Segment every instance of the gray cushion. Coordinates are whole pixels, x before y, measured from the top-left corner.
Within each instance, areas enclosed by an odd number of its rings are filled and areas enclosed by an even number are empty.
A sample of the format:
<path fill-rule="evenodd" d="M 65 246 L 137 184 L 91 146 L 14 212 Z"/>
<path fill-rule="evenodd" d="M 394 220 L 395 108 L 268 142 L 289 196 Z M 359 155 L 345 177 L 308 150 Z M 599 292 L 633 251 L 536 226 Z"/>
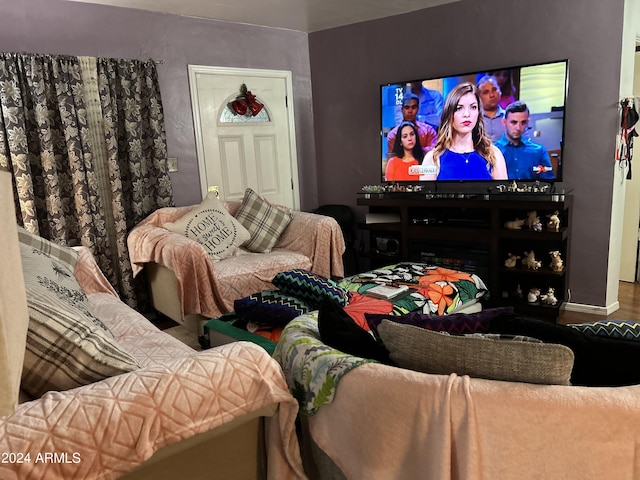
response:
<path fill-rule="evenodd" d="M 426 373 L 439 374 L 456 374 L 488 379 L 543 384 L 569 385 L 574 358 L 573 352 L 567 347 L 561 345 L 538 342 L 494 338 L 476 335 L 454 335 L 426 330 L 410 325 L 403 325 L 384 319 L 378 327 L 378 332 L 393 361 L 400 367 Z"/>
<path fill-rule="evenodd" d="M 278 241 L 281 235 L 293 218 L 291 213 L 287 209 L 281 208 L 271 204 L 250 188 L 245 191 L 245 194 L 242 204 L 236 214 L 236 218 L 249 232 L 252 238 L 243 246 L 254 252 L 265 253 L 270 252 Z"/>

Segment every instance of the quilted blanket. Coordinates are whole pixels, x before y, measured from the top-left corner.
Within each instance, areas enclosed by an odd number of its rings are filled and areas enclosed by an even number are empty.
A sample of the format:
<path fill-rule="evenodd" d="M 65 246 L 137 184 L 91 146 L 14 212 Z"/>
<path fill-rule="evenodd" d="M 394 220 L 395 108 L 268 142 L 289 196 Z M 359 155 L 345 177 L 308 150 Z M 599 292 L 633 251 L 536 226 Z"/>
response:
<path fill-rule="evenodd" d="M 52 391 L 35 400 L 19 404 L 14 414 L 0 417 L 0 480 L 115 479 L 139 465 L 161 448 L 187 439 L 199 433 L 214 429 L 246 414 L 276 405 L 276 415 L 267 419 L 267 451 L 268 479 L 291 479 L 304 478 L 295 428 L 298 406 L 288 389 L 280 367 L 261 347 L 249 342 L 238 342 L 198 352 L 158 329 L 141 315 L 119 300 L 86 249 L 81 249 L 74 274 L 88 296 L 91 312 L 107 326 L 122 349 L 137 359 L 144 368 L 67 391 Z"/>
<path fill-rule="evenodd" d="M 188 356 L 68 391 L 48 393 L 38 400 L 20 404 L 13 415 L 0 417 L 0 452 L 15 455 L 0 463 L 0 476 L 3 480 L 34 479 L 115 479 L 140 464 L 160 448 L 222 425 L 245 414 L 279 402 L 279 412 L 271 418 L 269 462 L 277 469 L 269 478 L 304 478 L 304 473 L 296 471 L 297 439 L 294 429 L 297 406 L 289 394 L 280 371 L 261 348 L 249 343 L 238 342 Z"/>

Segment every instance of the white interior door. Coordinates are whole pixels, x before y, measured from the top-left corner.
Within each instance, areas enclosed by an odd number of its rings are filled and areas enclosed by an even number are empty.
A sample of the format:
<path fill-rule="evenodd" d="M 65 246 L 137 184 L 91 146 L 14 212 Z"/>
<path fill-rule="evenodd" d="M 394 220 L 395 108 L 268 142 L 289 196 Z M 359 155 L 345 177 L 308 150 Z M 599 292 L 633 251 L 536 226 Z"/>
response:
<path fill-rule="evenodd" d="M 211 187 L 217 186 L 222 200 L 241 200 L 248 186 L 272 202 L 299 210 L 299 199 L 297 165 L 293 111 L 291 72 L 200 66 L 189 65 L 189 77 L 202 193 L 203 197 Z M 239 94 L 242 83 L 264 107 L 258 115 L 236 115 L 229 105 Z"/>

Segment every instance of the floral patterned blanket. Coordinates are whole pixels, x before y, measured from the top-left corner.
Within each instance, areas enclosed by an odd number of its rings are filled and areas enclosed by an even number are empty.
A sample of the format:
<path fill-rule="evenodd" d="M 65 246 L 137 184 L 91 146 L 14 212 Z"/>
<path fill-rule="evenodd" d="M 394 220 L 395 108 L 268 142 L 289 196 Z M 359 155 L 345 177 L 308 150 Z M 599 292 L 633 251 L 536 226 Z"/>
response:
<path fill-rule="evenodd" d="M 323 343 L 318 330 L 318 310 L 302 315 L 291 321 L 285 328 L 273 356 L 282 366 L 289 389 L 299 403 L 301 412 L 308 416 L 314 415 L 321 406 L 333 400 L 340 379 L 351 370 L 366 363 L 379 363 L 375 361 L 353 356 L 335 349 Z"/>
<path fill-rule="evenodd" d="M 486 285 L 478 275 L 422 263 L 404 262 L 387 266 L 343 279 L 337 283 L 348 291 L 362 294 L 380 283 L 398 282 L 408 284 L 411 288 L 410 294 L 389 300 L 393 305 L 393 313 L 400 315 L 419 310 L 426 314 L 440 315 L 449 314 L 468 304 L 487 297 L 489 293 Z"/>

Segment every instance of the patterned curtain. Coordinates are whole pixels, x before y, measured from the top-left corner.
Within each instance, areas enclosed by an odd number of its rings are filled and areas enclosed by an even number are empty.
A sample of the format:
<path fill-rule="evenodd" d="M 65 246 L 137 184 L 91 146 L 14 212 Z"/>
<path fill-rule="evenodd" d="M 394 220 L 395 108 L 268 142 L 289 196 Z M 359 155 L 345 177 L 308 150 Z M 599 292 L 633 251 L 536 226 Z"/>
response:
<path fill-rule="evenodd" d="M 113 191 L 112 200 L 113 215 L 115 220 L 119 271 L 122 275 L 121 284 L 125 299 L 134 296 L 135 287 L 126 244 L 126 236 L 133 227 L 156 209 L 173 205 L 173 194 L 168 172 L 166 140 L 163 111 L 155 62 L 151 60 L 145 61 L 97 58 L 98 88 L 107 153 L 108 172 Z"/>
<path fill-rule="evenodd" d="M 136 307 L 136 296 L 125 238 L 132 227 L 158 207 L 172 205 L 172 192 L 166 162 L 166 142 L 161 101 L 154 62 L 102 59 L 97 60 L 98 78 L 104 130 L 96 135 L 105 139 L 107 155 L 106 166 L 97 164 L 94 153 L 96 133 L 88 121 L 86 96 L 81 65 L 77 57 L 28 54 L 2 53 L 0 57 L 0 168 L 12 172 L 18 223 L 30 231 L 62 245 L 72 246 L 83 245 L 91 249 L 101 269 L 129 305 Z M 105 192 L 95 172 L 106 170 L 110 181 Z"/>

